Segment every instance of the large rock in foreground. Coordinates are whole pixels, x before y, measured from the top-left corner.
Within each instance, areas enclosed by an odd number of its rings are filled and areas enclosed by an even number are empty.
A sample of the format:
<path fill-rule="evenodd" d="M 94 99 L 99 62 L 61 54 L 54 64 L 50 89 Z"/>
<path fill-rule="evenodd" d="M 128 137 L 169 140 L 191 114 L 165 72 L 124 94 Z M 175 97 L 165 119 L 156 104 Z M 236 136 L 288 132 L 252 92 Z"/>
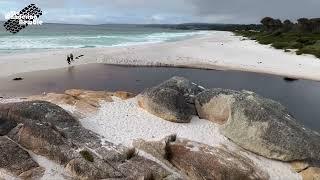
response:
<path fill-rule="evenodd" d="M 138 100 L 140 107 L 141 107 L 150 113 L 164 119 L 172 122 L 181 123 L 185 123 L 190 122 L 192 115 L 196 115 L 194 104 L 194 96 L 204 90 L 203 89 L 186 79 L 181 77 L 174 77 L 155 87 L 147 89 L 138 96 Z"/>
<path fill-rule="evenodd" d="M 239 92 L 235 91 L 219 89 L 213 89 L 200 93 L 196 98 L 196 104 L 197 110 L 201 118 L 206 118 L 212 121 L 222 124 L 220 129 L 223 134 L 237 144 L 246 149 L 265 157 L 284 161 L 303 160 L 320 160 L 320 138 L 319 134 L 304 127 L 296 121 L 280 103 L 274 101 L 260 96 L 252 92 L 244 91 Z"/>
<path fill-rule="evenodd" d="M 101 136 L 82 127 L 78 120 L 76 119 L 63 109 L 55 104 L 43 101 L 27 101 L 15 103 L 0 104 L 0 122 L 5 122 L 0 125 L 0 132 L 8 137 L 0 137 L 0 168 L 3 168 L 17 176 L 22 173 L 21 177 L 29 177 L 38 174 L 39 168 L 37 164 L 30 158 L 28 153 L 20 148 L 20 146 L 57 163 L 66 167 L 66 171 L 76 179 L 106 179 L 110 178 L 121 179 L 138 179 L 142 177 L 150 177 L 154 179 L 163 179 L 166 177 L 170 177 L 173 173 L 164 168 L 159 164 L 136 154 L 134 149 L 128 148 L 121 145 L 116 145 L 107 141 Z"/>
<path fill-rule="evenodd" d="M 309 167 L 311 168 L 308 168 L 300 173 L 301 177 L 302 175 L 303 180 L 319 180 L 320 178 L 320 168 L 313 167 Z"/>
<path fill-rule="evenodd" d="M 223 147 L 211 147 L 207 145 L 183 139 L 175 139 L 170 137 L 170 138 L 157 142 L 148 142 L 141 140 L 134 142 L 134 145 L 145 152 L 154 156 L 170 169 L 177 171 L 184 175 L 183 179 L 201 180 L 204 179 L 233 180 L 241 179 L 246 180 L 260 180 L 269 179 L 268 175 L 257 168 L 251 160 L 244 156 L 235 153 Z"/>
<path fill-rule="evenodd" d="M 1 136 L 3 137 L 0 137 L 0 168 L 5 170 L 17 176 L 25 172 L 30 171 L 34 169 L 39 168 L 39 166 L 30 156 L 26 151 L 21 148 L 15 143 L 6 137 Z"/>

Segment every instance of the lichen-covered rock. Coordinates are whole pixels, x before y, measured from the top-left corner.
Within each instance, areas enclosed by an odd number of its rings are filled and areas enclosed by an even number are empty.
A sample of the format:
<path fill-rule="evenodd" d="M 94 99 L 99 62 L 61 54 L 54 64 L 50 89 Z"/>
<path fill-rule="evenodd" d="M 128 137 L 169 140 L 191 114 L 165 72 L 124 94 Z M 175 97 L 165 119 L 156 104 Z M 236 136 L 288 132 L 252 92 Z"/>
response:
<path fill-rule="evenodd" d="M 264 179 L 268 179 L 268 175 L 255 167 L 254 163 L 246 157 L 231 151 L 223 147 L 211 147 L 207 145 L 183 139 L 171 138 L 175 136 L 170 136 L 160 141 L 150 142 L 139 140 L 135 141 L 134 144 L 138 149 L 151 155 L 159 161 L 169 169 L 179 174 L 179 178 L 184 179 L 200 180 L 205 179 L 220 179 L 218 180 L 246 179 L 250 180 L 255 179 L 263 180 Z"/>
<path fill-rule="evenodd" d="M 22 173 L 26 172 L 39 167 L 39 165 L 34 161 L 33 160 L 28 153 L 11 140 L 6 137 L 2 136 L 1 138 L 0 136 L 0 168 L 5 170 L 17 176 L 18 176 Z"/>
<path fill-rule="evenodd" d="M 18 123 L 33 122 L 46 123 L 56 127 L 62 129 L 66 127 L 79 126 L 78 121 L 62 108 L 56 105 L 49 102 L 43 101 L 27 101 L 25 102 L 12 103 L 4 104 L 0 104 L 0 111 L 2 115 L 3 113 L 2 119 L 5 119 L 7 121 L 12 121 Z"/>
<path fill-rule="evenodd" d="M 60 107 L 51 103 L 43 101 L 29 101 L 25 102 L 0 104 L 0 109 L 1 119 L 5 122 L 13 122 L 15 127 L 6 128 L 6 135 L 12 139 L 10 142 L 19 147 L 16 143 L 38 155 L 43 156 L 61 165 L 65 166 L 67 171 L 74 177 L 78 179 L 106 179 L 110 178 L 135 179 L 138 177 L 151 177 L 155 179 L 163 179 L 167 177 L 173 177 L 171 172 L 170 172 L 157 163 L 137 155 L 128 148 L 121 145 L 116 145 L 106 141 L 101 136 L 82 127 L 78 121 L 68 113 Z M 14 156 L 20 159 L 20 156 L 16 156 L 16 148 L 10 148 L 15 151 L 8 149 L 3 150 L 3 157 L 0 161 L 0 165 L 4 168 L 10 170 L 21 167 L 17 165 L 11 167 L 11 162 L 2 162 L 1 160 L 7 160 L 7 155 L 11 160 Z M 28 166 L 24 161 L 20 163 L 27 168 L 21 176 L 26 178 L 37 176 L 39 171 L 29 171 Z M 0 149 L 7 146 L 7 143 L 0 142 Z"/>
<path fill-rule="evenodd" d="M 308 162 L 300 161 L 292 161 L 294 162 L 290 162 L 290 164 L 293 170 L 299 173 L 304 170 L 306 169 L 310 166 Z"/>
<path fill-rule="evenodd" d="M 185 123 L 190 122 L 192 115 L 196 115 L 194 104 L 194 96 L 203 90 L 200 87 L 186 79 L 181 77 L 174 77 L 155 87 L 147 89 L 138 96 L 138 100 L 140 107 L 141 107 L 150 113 L 155 115 L 166 120 L 179 123 Z"/>
<path fill-rule="evenodd" d="M 300 124 L 292 117 L 284 106 L 277 102 L 260 96 L 252 92 L 244 91 L 240 92 L 236 91 L 217 89 L 212 89 L 201 93 L 196 98 L 197 109 L 202 118 L 208 118 L 214 121 L 218 120 L 222 124 L 220 129 L 223 134 L 237 144 L 246 149 L 253 152 L 268 158 L 285 161 L 304 160 L 320 160 L 320 137 L 318 133 L 304 127 Z"/>
<path fill-rule="evenodd" d="M 117 91 L 113 93 L 113 96 L 117 97 L 123 100 L 125 100 L 135 97 L 136 95 L 132 93 L 123 91 Z"/>
<path fill-rule="evenodd" d="M 17 126 L 17 123 L 13 121 L 11 121 L 1 117 L 1 111 L 0 114 L 0 136 L 3 136 L 9 133 L 13 128 Z"/>
<path fill-rule="evenodd" d="M 95 107 L 99 107 L 100 106 L 100 102 L 103 101 L 111 102 L 113 101 L 111 97 L 114 94 L 109 92 L 103 91 L 92 91 L 75 89 L 71 89 L 71 90 L 64 91 L 66 95 L 69 95 L 77 99 L 78 100 L 82 100 L 91 105 Z"/>
<path fill-rule="evenodd" d="M 27 98 L 27 100 L 32 101 L 47 101 L 57 105 L 61 104 L 68 105 L 74 105 L 76 103 L 77 99 L 76 99 L 72 96 L 66 94 L 48 93 L 47 94 L 37 95 L 31 96 Z"/>
<path fill-rule="evenodd" d="M 172 172 L 171 172 L 167 169 L 166 169 L 161 165 L 156 162 L 149 159 L 144 158 L 140 156 L 134 156 L 134 157 L 122 164 L 118 166 L 119 170 L 127 177 L 131 178 L 132 179 L 138 179 L 142 177 L 144 178 L 142 179 L 149 179 L 160 180 L 164 179 L 169 176 L 173 176 Z"/>
<path fill-rule="evenodd" d="M 303 180 L 320 180 L 320 168 L 314 167 L 310 167 L 300 173 L 300 176 L 301 174 Z"/>
<path fill-rule="evenodd" d="M 228 119 L 230 115 L 231 111 L 231 104 L 235 102 L 235 98 L 234 96 L 240 92 L 224 89 L 210 89 L 212 90 L 207 90 L 201 93 L 197 96 L 196 97 L 195 104 L 199 117 L 203 119 L 206 119 L 219 124 L 224 124 Z"/>
<path fill-rule="evenodd" d="M 93 114 L 97 112 L 101 102 L 113 102 L 112 97 L 111 97 L 114 93 L 103 91 L 91 91 L 75 89 L 70 89 L 72 90 L 67 90 L 66 89 L 65 94 L 62 94 L 50 93 L 42 95 L 31 96 L 26 99 L 29 101 L 47 101 L 60 106 L 69 106 L 72 108 L 72 112 L 74 116 L 81 117 L 85 117 L 89 115 Z M 124 97 L 127 94 L 123 93 L 122 93 Z M 130 96 L 129 94 L 126 96 Z"/>
<path fill-rule="evenodd" d="M 66 171 L 71 175 L 80 179 L 88 180 L 95 179 L 117 178 L 123 177 L 123 175 L 117 170 L 113 167 L 106 163 L 101 160 L 97 159 L 96 158 L 94 162 L 89 162 L 85 159 L 81 158 L 77 158 L 72 160 L 66 165 Z"/>
<path fill-rule="evenodd" d="M 43 177 L 45 170 L 46 169 L 42 167 L 38 167 L 33 169 L 32 169 L 28 171 L 24 172 L 23 173 L 19 175 L 19 179 L 20 178 L 24 180 L 30 180 L 37 179 L 41 179 L 41 177 Z"/>
<path fill-rule="evenodd" d="M 73 116 L 82 118 L 87 117 L 94 114 L 98 111 L 101 106 L 101 102 L 113 102 L 112 96 L 117 97 L 123 100 L 129 99 L 135 97 L 135 94 L 123 91 L 110 92 L 104 91 L 93 91 L 77 89 L 69 89 L 71 90 L 66 90 L 64 94 L 50 93 L 45 94 L 41 95 L 37 95 L 31 96 L 26 99 L 29 101 L 47 101 L 65 108 L 65 107 L 69 108 L 70 112 Z M 1 132 L 1 123 L 0 125 L 0 134 Z"/>
<path fill-rule="evenodd" d="M 60 107 L 51 103 L 44 101 L 28 101 L 24 102 L 3 104 L 0 105 L 0 112 L 8 115 L 1 117 L 6 120 L 20 124 L 22 125 L 14 131 L 10 133 L 10 136 L 24 146 L 38 152 L 42 152 L 40 155 L 46 156 L 51 159 L 50 153 L 56 152 L 51 156 L 60 157 L 59 153 L 63 146 L 67 149 L 85 146 L 94 150 L 96 150 L 104 154 L 111 154 L 112 157 L 105 155 L 113 160 L 115 158 L 118 160 L 127 158 L 121 153 L 127 148 L 120 146 L 116 146 L 111 143 L 105 143 L 106 146 L 115 147 L 110 149 L 109 147 L 103 148 L 101 141 L 102 137 L 82 127 L 78 120 L 77 120 Z M 69 152 L 63 152 L 64 155 Z"/>
<path fill-rule="evenodd" d="M 19 126 L 8 134 L 9 137 L 22 146 L 27 149 L 30 150 L 36 154 L 41 155 L 60 164 L 64 164 L 73 159 L 73 155 L 68 152 L 72 152 L 71 144 L 69 144 L 66 138 L 64 138 L 62 134 L 53 127 L 46 124 L 34 123 L 26 123 Z"/>
<path fill-rule="evenodd" d="M 198 180 L 205 179 L 233 180 L 241 179 L 246 180 L 260 180 L 269 179 L 268 175 L 255 167 L 254 163 L 246 157 L 240 155 L 222 147 L 212 147 L 199 143 L 186 140 L 178 140 L 168 144 L 167 150 L 169 155 L 168 160 L 176 167 L 188 175 L 190 179 Z"/>
<path fill-rule="evenodd" d="M 174 142 L 176 139 L 176 135 L 171 135 L 159 141 L 146 141 L 142 139 L 135 140 L 132 145 L 141 151 L 142 151 L 152 156 L 159 161 L 169 169 L 177 173 L 174 174 L 179 174 L 179 177 L 182 179 L 186 179 L 187 177 L 186 175 L 182 173 L 167 160 L 168 156 L 167 147 L 170 142 Z"/>

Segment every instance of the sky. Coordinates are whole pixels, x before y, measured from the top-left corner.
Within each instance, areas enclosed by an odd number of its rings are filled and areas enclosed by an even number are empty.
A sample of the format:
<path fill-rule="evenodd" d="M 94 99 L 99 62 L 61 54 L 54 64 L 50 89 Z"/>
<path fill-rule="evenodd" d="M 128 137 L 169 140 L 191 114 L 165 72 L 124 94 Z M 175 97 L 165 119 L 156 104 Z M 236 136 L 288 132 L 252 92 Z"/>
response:
<path fill-rule="evenodd" d="M 206 23 L 228 23 L 243 24 L 258 23 L 264 17 L 269 16 L 283 20 L 288 19 L 293 21 L 301 17 L 305 17 L 309 18 L 316 17 L 320 17 L 320 0 L 0 0 L 0 21 L 4 19 L 4 15 L 11 11 L 19 11 L 26 6 L 33 3 L 40 7 L 45 14 L 40 19 L 46 23 L 92 24 L 122 23 L 129 24 L 169 24 L 195 22 Z"/>

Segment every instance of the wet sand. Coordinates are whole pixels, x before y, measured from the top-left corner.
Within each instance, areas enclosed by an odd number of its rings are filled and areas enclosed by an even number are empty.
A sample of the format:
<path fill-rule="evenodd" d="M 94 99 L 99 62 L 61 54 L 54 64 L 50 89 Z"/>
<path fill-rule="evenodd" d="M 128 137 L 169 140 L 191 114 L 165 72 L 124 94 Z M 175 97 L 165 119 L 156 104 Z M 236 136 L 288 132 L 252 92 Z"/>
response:
<path fill-rule="evenodd" d="M 225 88 L 239 90 L 250 90 L 269 98 L 279 101 L 288 108 L 294 117 L 310 128 L 320 131 L 320 112 L 318 108 L 320 105 L 320 82 L 308 80 L 301 80 L 289 82 L 284 80 L 284 77 L 279 76 L 236 71 L 220 71 L 182 68 L 164 67 L 141 67 L 119 66 L 99 64 L 89 64 L 59 69 L 18 74 L 10 77 L 0 78 L 0 96 L 7 97 L 20 97 L 40 94 L 46 92 L 62 92 L 68 89 L 81 89 L 98 90 L 115 91 L 120 90 L 138 93 L 146 88 L 154 86 L 174 76 L 183 76 L 207 88 Z M 16 77 L 20 77 L 25 78 L 21 81 L 12 81 Z"/>

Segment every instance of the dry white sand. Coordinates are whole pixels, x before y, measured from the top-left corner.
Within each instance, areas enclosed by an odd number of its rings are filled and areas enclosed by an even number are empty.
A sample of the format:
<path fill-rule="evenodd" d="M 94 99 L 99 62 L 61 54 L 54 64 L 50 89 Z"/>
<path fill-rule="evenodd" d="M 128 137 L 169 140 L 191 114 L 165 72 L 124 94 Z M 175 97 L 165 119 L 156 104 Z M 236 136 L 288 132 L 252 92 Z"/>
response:
<path fill-rule="evenodd" d="M 320 60 L 311 55 L 304 55 L 298 56 L 293 53 L 287 53 L 282 50 L 278 50 L 266 45 L 261 45 L 251 40 L 242 40 L 242 37 L 235 36 L 230 32 L 211 31 L 204 35 L 197 36 L 191 39 L 174 42 L 169 42 L 121 47 L 78 49 L 50 50 L 46 52 L 29 53 L 12 55 L 0 55 L 0 68 L 1 66 L 0 76 L 6 76 L 22 72 L 60 68 L 68 66 L 66 62 L 66 58 L 67 54 L 72 53 L 76 56 L 81 55 L 85 55 L 73 64 L 75 65 L 93 63 L 124 64 L 127 65 L 155 65 L 164 64 L 180 66 L 196 67 L 214 69 L 227 69 L 259 72 L 309 79 L 320 80 Z"/>

